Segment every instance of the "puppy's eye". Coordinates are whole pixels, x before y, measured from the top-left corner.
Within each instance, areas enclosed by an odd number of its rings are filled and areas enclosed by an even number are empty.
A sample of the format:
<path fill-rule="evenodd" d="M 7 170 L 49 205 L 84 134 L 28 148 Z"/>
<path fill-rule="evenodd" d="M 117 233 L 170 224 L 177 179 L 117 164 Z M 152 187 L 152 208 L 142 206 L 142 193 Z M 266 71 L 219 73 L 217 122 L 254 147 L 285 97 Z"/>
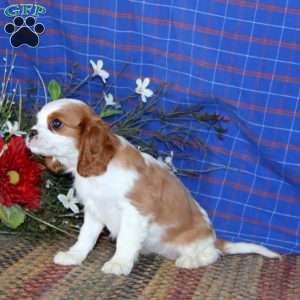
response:
<path fill-rule="evenodd" d="M 58 129 L 63 127 L 63 123 L 58 119 L 54 119 L 53 121 L 52 119 L 51 126 L 53 129 Z"/>

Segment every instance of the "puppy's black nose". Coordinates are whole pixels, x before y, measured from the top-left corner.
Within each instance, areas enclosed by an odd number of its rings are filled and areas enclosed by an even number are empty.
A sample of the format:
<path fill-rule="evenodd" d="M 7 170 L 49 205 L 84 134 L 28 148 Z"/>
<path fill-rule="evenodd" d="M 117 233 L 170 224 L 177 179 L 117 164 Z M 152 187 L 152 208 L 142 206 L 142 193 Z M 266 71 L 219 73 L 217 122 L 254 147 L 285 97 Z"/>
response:
<path fill-rule="evenodd" d="M 29 139 L 31 139 L 36 136 L 37 136 L 38 132 L 36 129 L 31 129 L 28 134 Z"/>

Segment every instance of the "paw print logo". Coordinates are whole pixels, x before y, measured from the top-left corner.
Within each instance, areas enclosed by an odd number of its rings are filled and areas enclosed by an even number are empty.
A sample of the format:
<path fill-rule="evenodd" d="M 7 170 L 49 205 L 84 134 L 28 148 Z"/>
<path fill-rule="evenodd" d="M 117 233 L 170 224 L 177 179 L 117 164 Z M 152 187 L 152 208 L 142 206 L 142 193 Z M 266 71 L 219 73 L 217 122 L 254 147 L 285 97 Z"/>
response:
<path fill-rule="evenodd" d="M 18 47 L 22 45 L 27 45 L 31 47 L 37 47 L 39 43 L 39 35 L 43 33 L 45 29 L 43 23 L 37 23 L 34 17 L 30 16 L 25 19 L 25 21 L 23 17 L 18 16 L 14 18 L 13 23 L 7 23 L 4 29 L 6 33 L 11 34 L 10 42 L 13 47 Z"/>

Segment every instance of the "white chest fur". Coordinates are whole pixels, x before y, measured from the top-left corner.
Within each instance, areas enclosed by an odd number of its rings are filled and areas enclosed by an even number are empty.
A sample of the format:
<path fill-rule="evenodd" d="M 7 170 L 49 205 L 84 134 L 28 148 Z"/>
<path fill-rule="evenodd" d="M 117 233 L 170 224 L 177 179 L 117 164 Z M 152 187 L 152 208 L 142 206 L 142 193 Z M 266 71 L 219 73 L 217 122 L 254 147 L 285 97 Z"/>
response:
<path fill-rule="evenodd" d="M 79 197 L 83 203 L 84 207 L 98 219 L 102 223 L 106 226 L 114 237 L 118 235 L 120 224 L 122 210 L 127 201 L 126 194 L 131 190 L 138 176 L 138 175 L 135 171 L 122 168 L 119 167 L 112 162 L 108 166 L 107 170 L 103 175 L 85 178 L 77 174 L 75 176 L 75 187 Z"/>

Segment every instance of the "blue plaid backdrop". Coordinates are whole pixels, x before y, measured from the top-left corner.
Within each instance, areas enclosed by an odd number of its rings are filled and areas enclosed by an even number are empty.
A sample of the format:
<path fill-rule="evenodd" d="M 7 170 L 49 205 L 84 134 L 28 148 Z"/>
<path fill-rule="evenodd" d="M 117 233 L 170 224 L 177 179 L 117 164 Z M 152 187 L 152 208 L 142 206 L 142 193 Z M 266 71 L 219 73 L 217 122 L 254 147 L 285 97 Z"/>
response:
<path fill-rule="evenodd" d="M 0 1 L 0 55 L 4 56 L 6 51 L 17 54 L 14 73 L 14 80 L 25 86 L 39 81 L 33 66 L 38 68 L 45 81 L 52 79 L 62 80 L 71 70 L 73 63 L 77 64 L 82 78 L 90 71 L 89 60 L 103 59 L 106 70 L 111 74 L 114 95 L 118 97 L 128 95 L 135 87 L 135 78 L 140 77 L 150 77 L 152 90 L 164 81 L 169 84 L 167 95 L 161 99 L 160 105 L 165 109 L 175 104 L 191 105 L 202 101 L 214 103 L 217 111 L 229 117 L 228 131 L 223 142 L 218 141 L 212 132 L 208 134 L 200 128 L 196 128 L 213 151 L 205 154 L 199 153 L 193 161 L 175 161 L 176 165 L 201 170 L 213 166 L 227 165 L 226 169 L 210 173 L 203 173 L 198 179 L 182 178 L 199 202 L 208 212 L 215 226 L 218 236 L 225 239 L 260 243 L 283 253 L 299 253 L 300 207 L 300 114 L 299 110 L 300 56 L 300 5 L 299 1 L 271 0 L 121 0 L 99 1 L 41 0 L 27 3 L 41 4 L 48 10 L 37 20 L 45 25 L 45 32 L 40 37 L 40 45 L 36 48 L 22 46 L 13 50 L 9 42 L 9 36 L 4 30 L 4 25 L 13 19 L 4 15 L 4 9 L 9 5 L 25 1 Z M 99 86 L 95 81 L 90 83 L 77 96 L 91 104 L 100 98 Z M 39 84 L 38 101 L 43 104 L 43 92 Z M 117 74 L 128 63 L 125 73 L 116 79 Z M 0 68 L 1 76 L 4 71 L 4 63 L 1 59 Z"/>

